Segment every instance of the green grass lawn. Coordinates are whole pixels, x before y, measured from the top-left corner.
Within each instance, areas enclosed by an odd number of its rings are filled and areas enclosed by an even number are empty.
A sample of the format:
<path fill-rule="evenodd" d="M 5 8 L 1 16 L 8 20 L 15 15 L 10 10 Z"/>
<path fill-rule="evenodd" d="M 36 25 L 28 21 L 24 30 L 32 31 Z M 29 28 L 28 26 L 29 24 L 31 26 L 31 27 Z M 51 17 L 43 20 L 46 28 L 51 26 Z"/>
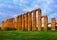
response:
<path fill-rule="evenodd" d="M 25 31 L 0 31 L 0 40 L 57 40 L 57 31 L 55 32 L 49 31 L 43 32 L 45 31 L 27 31 L 29 32 Z"/>

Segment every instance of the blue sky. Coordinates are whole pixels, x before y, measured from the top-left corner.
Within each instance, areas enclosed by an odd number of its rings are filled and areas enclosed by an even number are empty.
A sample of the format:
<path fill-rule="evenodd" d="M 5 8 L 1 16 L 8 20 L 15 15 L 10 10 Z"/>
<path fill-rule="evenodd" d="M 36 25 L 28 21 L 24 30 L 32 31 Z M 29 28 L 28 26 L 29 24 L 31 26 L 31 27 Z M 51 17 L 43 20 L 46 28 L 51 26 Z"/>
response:
<path fill-rule="evenodd" d="M 48 17 L 49 22 L 52 20 L 50 19 L 54 17 L 54 19 L 55 17 L 57 21 L 57 0 L 0 0 L 0 24 L 3 20 L 7 20 L 6 19 L 14 17 L 14 19 L 17 15 L 22 14 L 28 11 L 30 11 L 34 9 L 41 8 L 42 10 L 42 14 L 43 16 L 47 15 Z"/>

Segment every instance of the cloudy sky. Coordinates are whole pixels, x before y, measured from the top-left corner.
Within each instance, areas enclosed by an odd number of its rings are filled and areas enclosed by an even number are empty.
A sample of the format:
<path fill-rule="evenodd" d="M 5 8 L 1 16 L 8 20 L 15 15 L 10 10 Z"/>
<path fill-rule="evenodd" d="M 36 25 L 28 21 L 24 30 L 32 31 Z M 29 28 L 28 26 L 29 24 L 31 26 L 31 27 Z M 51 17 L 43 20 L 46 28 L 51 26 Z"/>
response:
<path fill-rule="evenodd" d="M 51 18 L 54 18 L 52 17 L 56 18 L 57 21 L 57 0 L 0 0 L 0 24 L 3 20 L 7 20 L 6 19 L 14 17 L 14 19 L 17 15 L 22 14 L 28 11 L 30 11 L 34 9 L 41 8 L 42 9 L 42 13 L 43 17 L 45 15 L 47 15 L 49 19 L 47 20 L 51 21 Z"/>

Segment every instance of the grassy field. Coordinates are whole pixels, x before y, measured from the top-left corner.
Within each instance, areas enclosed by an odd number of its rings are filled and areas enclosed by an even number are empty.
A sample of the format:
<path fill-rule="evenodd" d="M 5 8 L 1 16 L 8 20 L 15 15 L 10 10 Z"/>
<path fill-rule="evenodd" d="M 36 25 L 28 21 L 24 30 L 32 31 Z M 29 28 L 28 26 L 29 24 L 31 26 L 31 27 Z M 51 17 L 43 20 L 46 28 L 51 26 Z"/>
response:
<path fill-rule="evenodd" d="M 57 40 L 57 31 L 55 32 L 49 31 L 43 32 L 45 31 L 38 32 L 40 31 L 27 31 L 29 32 L 25 31 L 0 31 L 0 40 Z"/>

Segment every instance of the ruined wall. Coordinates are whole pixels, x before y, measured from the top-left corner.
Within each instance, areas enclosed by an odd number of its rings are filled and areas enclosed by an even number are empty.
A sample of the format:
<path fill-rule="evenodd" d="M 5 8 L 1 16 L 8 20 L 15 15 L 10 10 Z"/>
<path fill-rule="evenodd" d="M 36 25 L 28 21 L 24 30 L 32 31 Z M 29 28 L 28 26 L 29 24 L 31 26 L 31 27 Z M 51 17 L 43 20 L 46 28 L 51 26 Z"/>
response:
<path fill-rule="evenodd" d="M 28 13 L 26 13 L 25 16 L 25 30 L 28 30 Z"/>
<path fill-rule="evenodd" d="M 16 25 L 14 26 L 17 31 L 17 22 L 13 23 Z"/>
<path fill-rule="evenodd" d="M 28 31 L 32 30 L 32 12 L 28 12 Z"/>
<path fill-rule="evenodd" d="M 10 25 L 9 20 L 8 18 L 5 22 L 5 26 L 4 27 L 6 31 L 8 27 L 9 29 Z"/>
<path fill-rule="evenodd" d="M 21 14 L 16 17 L 16 22 L 14 18 L 10 18 L 5 21 L 6 22 L 2 21 L 2 25 L 1 29 L 4 30 L 7 28 L 11 28 L 14 29 L 14 28 L 18 30 L 24 30 L 22 31 L 27 30 L 28 31 L 33 30 L 37 30 L 37 28 L 40 32 L 42 29 L 42 17 L 44 17 L 44 31 L 47 31 L 48 25 L 49 24 L 48 21 L 48 17 L 46 16 L 42 16 L 42 12 L 40 8 L 39 8 L 35 10 L 32 10 L 32 11 L 22 14 Z M 55 31 L 56 21 L 56 19 L 54 18 L 52 18 L 51 26 L 51 30 L 54 31 Z M 36 12 L 38 12 L 38 27 L 35 25 L 37 24 L 36 21 Z"/>
<path fill-rule="evenodd" d="M 36 30 L 36 10 L 31 11 L 33 12 L 33 30 Z"/>
<path fill-rule="evenodd" d="M 20 27 L 19 20 L 19 16 L 20 18 L 19 14 L 16 18 L 16 27 L 18 31 L 19 29 L 19 25 Z"/>
<path fill-rule="evenodd" d="M 42 29 L 42 13 L 40 7 L 38 10 L 38 30 L 41 31 Z"/>
<path fill-rule="evenodd" d="M 10 18 L 9 21 L 9 28 L 13 28 L 14 30 L 15 26 L 14 28 L 15 24 L 14 26 L 15 20 L 14 18 Z"/>
<path fill-rule="evenodd" d="M 54 18 L 52 18 L 51 26 L 51 30 L 54 31 L 55 31 L 56 23 L 56 19 Z"/>
<path fill-rule="evenodd" d="M 23 14 L 22 17 L 22 30 L 25 30 L 25 14 Z"/>
<path fill-rule="evenodd" d="M 19 23 L 20 21 L 19 26 L 20 24 L 19 29 L 22 30 L 22 15 L 20 15 L 19 21 Z"/>
<path fill-rule="evenodd" d="M 5 22 L 3 21 L 2 21 L 2 25 L 1 29 L 4 30 L 6 29 L 4 28 L 5 26 Z"/>
<path fill-rule="evenodd" d="M 48 25 L 48 17 L 46 16 L 44 16 L 44 31 L 47 31 Z"/>
<path fill-rule="evenodd" d="M 8 18 L 5 22 L 5 24 L 4 28 L 6 29 L 7 28 L 9 23 L 8 22 Z"/>
<path fill-rule="evenodd" d="M 9 19 L 11 20 L 11 23 L 10 23 L 13 29 L 16 27 L 14 27 L 15 25 L 15 19 L 13 18 Z"/>

